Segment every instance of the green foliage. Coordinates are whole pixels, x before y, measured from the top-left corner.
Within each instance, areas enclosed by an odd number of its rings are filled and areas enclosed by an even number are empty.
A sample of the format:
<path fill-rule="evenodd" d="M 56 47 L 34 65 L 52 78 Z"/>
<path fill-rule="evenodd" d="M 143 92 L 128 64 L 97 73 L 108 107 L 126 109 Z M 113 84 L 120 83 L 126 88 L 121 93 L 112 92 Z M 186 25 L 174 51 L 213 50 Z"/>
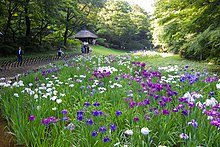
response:
<path fill-rule="evenodd" d="M 17 49 L 11 46 L 7 45 L 0 45 L 0 55 L 3 56 L 7 56 L 13 54 L 16 56 L 16 51 Z"/>
<path fill-rule="evenodd" d="M 211 25 L 208 29 L 203 32 L 199 34 L 194 38 L 193 37 L 192 42 L 185 44 L 186 45 L 181 48 L 181 55 L 188 59 L 207 60 L 212 60 L 212 62 L 219 64 L 220 64 L 220 60 L 219 62 L 220 56 L 220 41 L 219 43 L 220 37 L 220 27 L 216 28 L 213 28 Z"/>
<path fill-rule="evenodd" d="M 97 38 L 96 40 L 96 44 L 100 44 L 99 45 L 105 46 L 106 40 L 105 38 Z"/>
<path fill-rule="evenodd" d="M 95 18 L 100 7 L 102 7 L 105 1 L 103 0 L 64 0 L 25 0 L 27 1 L 19 0 L 14 1 L 6 1 L 0 2 L 0 31 L 4 34 L 0 41 L 0 43 L 4 44 L 8 41 L 12 42 L 18 46 L 23 46 L 31 51 L 40 50 L 47 50 L 52 47 L 41 47 L 50 45 L 53 46 L 58 46 L 73 47 L 75 46 L 73 41 L 68 42 L 68 39 L 73 39 L 74 34 L 78 31 L 84 26 L 88 24 L 91 28 L 96 29 L 91 24 L 97 20 L 93 18 Z"/>
<path fill-rule="evenodd" d="M 82 47 L 81 46 L 81 42 L 78 40 L 73 39 L 69 39 L 68 42 L 68 48 L 70 49 L 74 49 Z"/>
<path fill-rule="evenodd" d="M 172 51 L 176 53 L 181 52 L 181 56 L 182 55 L 188 59 L 204 60 L 213 58 L 217 58 L 220 56 L 219 51 L 219 46 L 218 41 L 219 35 L 220 12 L 219 14 L 220 6 L 220 1 L 216 0 L 208 1 L 200 0 L 202 1 L 189 0 L 191 1 L 185 0 L 158 0 L 156 3 L 156 9 L 154 14 L 155 18 L 154 22 L 156 27 L 157 25 L 160 29 L 156 28 L 154 31 L 156 37 L 155 38 L 156 45 L 162 46 L 162 48 L 168 48 L 168 51 Z M 159 29 L 160 33 L 157 33 Z M 213 26 L 210 28 L 208 27 Z"/>
<path fill-rule="evenodd" d="M 97 34 L 102 38 L 105 38 L 107 43 L 109 47 L 111 47 L 119 49 L 124 48 L 127 50 L 142 49 L 142 46 L 153 46 L 149 44 L 151 44 L 151 40 L 152 36 L 149 30 L 149 17 L 147 13 L 137 5 L 132 5 L 127 2 L 118 0 L 119 1 L 111 0 L 110 0 L 106 2 L 106 6 L 100 11 L 99 16 L 99 21 Z M 135 41 L 136 46 L 132 45 Z"/>
<path fill-rule="evenodd" d="M 127 43 L 125 47 L 130 49 L 131 50 L 137 50 L 144 49 L 145 45 L 140 43 L 139 41 L 132 41 L 128 43 L 128 45 Z"/>

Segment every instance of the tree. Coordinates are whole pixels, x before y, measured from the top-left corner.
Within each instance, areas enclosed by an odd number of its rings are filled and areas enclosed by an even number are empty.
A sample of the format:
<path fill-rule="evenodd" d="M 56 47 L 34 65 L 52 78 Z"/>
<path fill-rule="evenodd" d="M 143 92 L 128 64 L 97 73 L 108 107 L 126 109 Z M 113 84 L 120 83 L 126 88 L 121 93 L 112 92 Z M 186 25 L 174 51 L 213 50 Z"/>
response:
<path fill-rule="evenodd" d="M 106 2 L 106 7 L 101 10 L 99 14 L 98 35 L 106 39 L 107 43 L 112 47 L 117 48 L 125 48 L 129 50 L 140 49 L 141 49 L 145 46 L 150 42 L 147 37 L 149 34 L 149 38 L 152 38 L 150 37 L 151 35 L 149 29 L 149 21 L 147 13 L 144 12 L 141 8 L 136 5 L 131 5 L 127 2 L 119 0 L 110 0 Z"/>
<path fill-rule="evenodd" d="M 188 59 L 188 57 L 198 59 L 197 57 L 202 55 L 202 52 L 207 51 L 208 46 L 213 46 L 209 44 L 211 43 L 216 44 L 215 39 L 211 40 L 208 36 L 213 36 L 213 33 L 217 33 L 219 29 L 220 15 L 219 10 L 220 12 L 220 1 L 216 0 L 199 0 L 201 1 L 193 0 L 158 0 L 156 3 L 156 10 L 154 15 L 156 23 L 161 27 L 162 33 L 158 37 L 160 41 L 159 44 L 167 46 L 170 51 L 179 52 L 184 56 Z M 208 54 L 199 59 L 204 60 L 212 56 L 209 52 Z M 206 38 L 204 41 L 200 41 L 203 37 Z M 197 42 L 197 47 L 195 47 L 196 44 L 190 42 Z M 205 45 L 199 45 L 203 42 Z M 214 56 L 218 57 L 219 53 Z M 214 48 L 211 50 L 217 50 Z M 187 55 L 192 54 L 189 56 Z"/>

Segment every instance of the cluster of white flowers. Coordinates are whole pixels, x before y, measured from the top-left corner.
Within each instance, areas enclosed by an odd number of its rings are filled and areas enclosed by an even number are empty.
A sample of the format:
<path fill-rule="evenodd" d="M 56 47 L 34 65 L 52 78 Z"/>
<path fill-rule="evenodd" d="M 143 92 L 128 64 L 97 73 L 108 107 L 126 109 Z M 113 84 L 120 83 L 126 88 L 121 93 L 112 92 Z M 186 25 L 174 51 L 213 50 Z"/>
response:
<path fill-rule="evenodd" d="M 177 72 L 179 69 L 177 65 L 174 65 L 174 66 L 160 67 L 159 66 L 158 70 L 165 70 L 167 72 L 173 72 L 177 73 Z"/>
<path fill-rule="evenodd" d="M 106 90 L 107 89 L 103 87 L 99 87 L 99 89 L 98 87 L 99 93 L 104 93 Z"/>
<path fill-rule="evenodd" d="M 99 67 L 97 70 L 101 72 L 105 71 L 108 72 L 112 73 L 119 70 L 116 69 L 116 68 L 108 66 L 102 66 L 104 67 Z"/>
<path fill-rule="evenodd" d="M 177 79 L 178 79 L 182 76 L 178 75 L 172 75 L 168 74 L 167 76 L 169 77 L 163 76 L 162 75 L 161 79 L 160 83 L 166 82 L 167 83 L 172 83 L 176 84 L 177 83 Z M 179 86 L 178 84 L 177 86 Z"/>
<path fill-rule="evenodd" d="M 191 94 L 188 92 L 186 92 L 183 97 L 188 99 L 186 100 L 189 102 L 190 102 L 194 103 L 196 99 L 203 97 L 201 94 L 194 92 Z"/>
<path fill-rule="evenodd" d="M 217 100 L 213 97 L 211 97 L 211 98 L 206 100 L 203 104 L 204 105 L 212 107 L 216 105 L 217 104 L 218 104 Z"/>
<path fill-rule="evenodd" d="M 150 131 L 147 127 L 143 127 L 141 130 L 141 133 L 144 135 L 148 135 L 149 134 L 151 130 Z M 134 135 L 133 134 L 133 131 L 131 130 L 127 130 L 123 133 L 130 136 Z"/>
<path fill-rule="evenodd" d="M 21 81 L 17 82 L 12 83 L 12 85 L 10 86 L 15 87 L 23 87 L 24 85 L 23 81 Z"/>
<path fill-rule="evenodd" d="M 99 81 L 98 80 L 94 80 L 94 82 L 92 86 L 91 85 L 92 88 L 96 87 L 99 83 Z"/>
<path fill-rule="evenodd" d="M 216 88 L 219 89 L 220 89 L 220 83 L 218 84 L 216 84 Z"/>
<path fill-rule="evenodd" d="M 122 87 L 122 85 L 117 83 L 112 84 L 114 85 L 110 85 L 111 88 L 120 87 Z"/>

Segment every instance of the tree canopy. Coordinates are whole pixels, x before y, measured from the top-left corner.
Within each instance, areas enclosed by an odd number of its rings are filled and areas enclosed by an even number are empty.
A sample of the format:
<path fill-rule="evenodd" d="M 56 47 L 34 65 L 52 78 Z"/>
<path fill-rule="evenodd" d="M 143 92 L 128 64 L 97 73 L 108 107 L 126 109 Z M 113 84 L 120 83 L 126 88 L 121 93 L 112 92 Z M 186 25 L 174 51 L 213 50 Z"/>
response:
<path fill-rule="evenodd" d="M 155 5 L 154 22 L 158 27 L 153 31 L 161 31 L 156 35 L 157 39 L 157 45 L 161 46 L 162 49 L 168 49 L 169 51 L 178 52 L 184 57 L 191 59 L 204 60 L 208 59 L 212 59 L 216 62 L 220 62 L 220 46 L 219 42 L 220 38 L 220 0 L 161 0 L 157 0 Z"/>
<path fill-rule="evenodd" d="M 124 0 L 39 0 L 2 0 L 0 3 L 0 54 L 11 54 L 18 46 L 22 46 L 28 51 L 48 50 L 54 47 L 61 46 L 65 48 L 73 48 L 81 43 L 74 39 L 74 35 L 79 31 L 85 27 L 98 36 L 97 43 L 108 47 L 127 50 L 151 49 L 155 46 L 163 51 L 171 51 L 175 53 L 180 53 L 181 56 L 188 59 L 205 60 L 211 60 L 215 62 L 220 62 L 220 0 L 156 0 L 155 5 L 155 10 L 154 14 L 150 16 L 146 11 L 139 6 L 128 2 Z"/>

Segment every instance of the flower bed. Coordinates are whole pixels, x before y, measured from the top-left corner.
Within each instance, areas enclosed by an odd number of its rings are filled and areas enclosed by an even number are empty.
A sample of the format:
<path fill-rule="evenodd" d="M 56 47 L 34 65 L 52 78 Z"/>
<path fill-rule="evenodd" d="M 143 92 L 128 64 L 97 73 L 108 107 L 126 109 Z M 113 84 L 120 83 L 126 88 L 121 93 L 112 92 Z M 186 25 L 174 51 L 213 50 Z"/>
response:
<path fill-rule="evenodd" d="M 220 96 L 220 82 L 218 76 L 202 70 L 196 71 L 190 67 L 185 65 L 182 68 L 176 65 L 165 67 L 155 67 L 137 61 L 138 57 L 132 61 L 132 57 L 128 56 L 109 56 L 105 57 L 93 56 L 78 56 L 58 64 L 53 64 L 43 67 L 38 71 L 32 73 L 26 77 L 22 77 L 20 81 L 13 83 L 0 83 L 1 88 L 1 105 L 2 113 L 8 121 L 10 125 L 12 133 L 16 136 L 17 143 L 29 146 L 127 146 L 220 146 L 220 104 L 218 103 Z"/>

